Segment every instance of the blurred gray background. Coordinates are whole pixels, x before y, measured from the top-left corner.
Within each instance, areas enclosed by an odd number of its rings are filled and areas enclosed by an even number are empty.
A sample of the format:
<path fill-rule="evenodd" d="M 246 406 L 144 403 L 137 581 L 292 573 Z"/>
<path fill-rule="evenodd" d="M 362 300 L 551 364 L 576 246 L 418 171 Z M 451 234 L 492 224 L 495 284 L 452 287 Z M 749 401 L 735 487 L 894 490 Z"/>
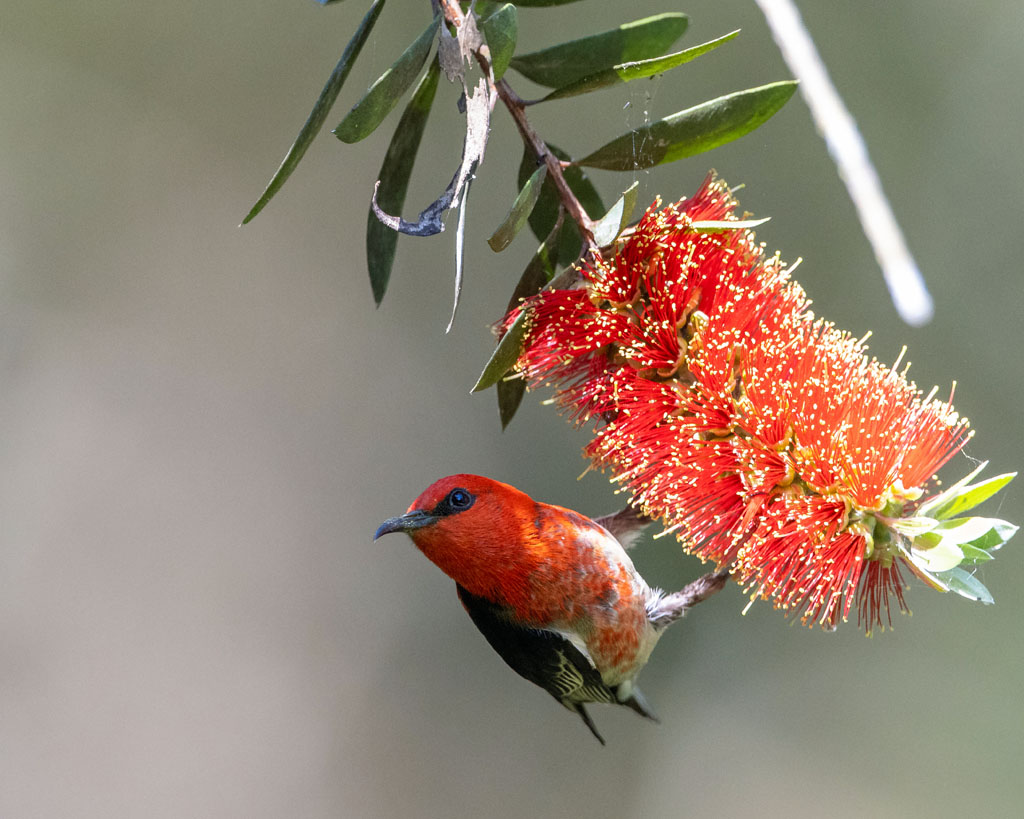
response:
<path fill-rule="evenodd" d="M 853 622 L 831 635 L 792 626 L 764 603 L 741 616 L 745 598 L 731 587 L 667 634 L 642 678 L 662 725 L 646 724 L 624 709 L 594 709 L 609 746 L 602 749 L 576 719 L 502 665 L 460 609 L 451 583 L 400 537 L 371 542 L 373 530 L 442 474 L 472 470 L 514 483 L 536 497 L 598 515 L 618 507 L 608 482 L 597 473 L 580 480 L 583 438 L 531 393 L 509 431 L 500 433 L 492 394 L 468 395 L 492 344 L 489 330 L 535 243 L 523 237 L 498 257 L 483 243 L 510 203 L 519 148 L 510 120 L 501 110 L 471 200 L 465 298 L 453 333 L 443 334 L 451 299 L 453 236 L 401 241 L 390 294 L 375 311 L 362 258 L 366 205 L 397 112 L 373 140 L 345 147 L 325 132 L 279 197 L 247 228 L 236 227 L 281 159 L 368 3 L 251 2 L 4 3 L 0 33 L 0 816 L 31 817 L 860 816 L 1017 815 L 1023 795 L 1022 540 L 980 571 L 998 603 L 988 608 L 914 584 L 895 631 L 866 640 Z M 1020 342 L 1024 7 L 1016 0 L 917 3 L 804 1 L 807 24 L 866 137 L 887 191 L 938 304 L 935 322 L 918 330 L 899 323 L 856 217 L 799 97 L 755 134 L 713 153 L 638 175 L 642 201 L 690 194 L 711 165 L 741 192 L 744 208 L 772 218 L 758 237 L 793 261 L 819 312 L 858 336 L 872 329 L 872 353 L 889 362 L 908 344 L 913 378 L 926 389 L 957 382 L 956 405 L 978 432 L 948 473 L 965 474 L 977 460 L 992 460 L 989 475 L 1022 467 Z M 689 46 L 742 27 L 739 40 L 663 78 L 533 111 L 539 131 L 571 152 L 585 152 L 627 129 L 720 94 L 789 76 L 753 3 L 588 0 L 556 10 L 521 9 L 521 41 L 537 47 L 665 10 L 690 13 Z M 426 23 L 427 2 L 391 0 L 327 125 L 331 126 Z M 441 88 L 405 212 L 415 215 L 449 179 L 461 142 L 452 87 Z M 700 573 L 701 566 L 667 539 L 641 544 L 636 561 L 651 582 L 675 588 Z M 634 177 L 596 172 L 594 178 L 609 203 Z M 1024 521 L 1019 485 L 990 513 Z M 510 74 L 525 96 L 537 90 Z"/>

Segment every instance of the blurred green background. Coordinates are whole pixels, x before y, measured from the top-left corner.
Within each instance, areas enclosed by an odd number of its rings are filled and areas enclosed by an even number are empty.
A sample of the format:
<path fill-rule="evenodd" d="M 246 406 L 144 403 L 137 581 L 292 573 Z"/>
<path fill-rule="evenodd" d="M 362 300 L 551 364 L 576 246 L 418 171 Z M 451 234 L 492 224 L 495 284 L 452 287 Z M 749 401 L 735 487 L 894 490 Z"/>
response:
<path fill-rule="evenodd" d="M 507 433 L 500 433 L 492 394 L 467 393 L 492 347 L 489 330 L 535 243 L 523 237 L 498 257 L 483 242 L 510 204 L 519 147 L 509 118 L 501 110 L 470 202 L 466 292 L 453 333 L 443 334 L 451 299 L 454 230 L 432 240 L 402 239 L 388 298 L 374 310 L 362 252 L 367 202 L 396 114 L 367 142 L 344 147 L 325 132 L 278 198 L 247 228 L 236 227 L 271 176 L 368 3 L 95 1 L 81 4 L 5 3 L 0 39 L 0 773 L 2 817 L 785 816 L 1017 816 L 1023 797 L 1022 542 L 1013 542 L 980 573 L 998 601 L 988 608 L 912 584 L 910 617 L 869 641 L 852 622 L 832 635 L 793 626 L 763 603 L 742 617 L 743 595 L 730 587 L 666 635 L 641 681 L 663 724 L 649 725 L 623 709 L 593 709 L 610 747 L 600 748 L 577 719 L 503 666 L 460 609 L 451 583 L 398 536 L 371 543 L 373 530 L 440 475 L 469 470 L 509 481 L 536 497 L 598 515 L 618 507 L 607 480 L 583 471 L 580 436 L 532 393 Z M 1020 339 L 1024 7 L 1016 0 L 916 3 L 814 1 L 801 11 L 856 118 L 937 303 L 936 320 L 918 330 L 899 323 L 847 197 L 798 96 L 760 131 L 713 153 L 638 175 L 642 201 L 690 194 L 711 165 L 740 192 L 743 207 L 771 219 L 758 236 L 787 259 L 804 258 L 798 276 L 821 314 L 858 336 L 872 329 L 871 351 L 891 362 L 905 343 L 919 385 L 958 383 L 956 405 L 978 431 L 947 475 L 991 459 L 990 475 L 1022 467 Z M 538 130 L 568 150 L 581 153 L 632 127 L 719 94 L 789 77 L 754 3 L 587 0 L 555 10 L 521 9 L 521 41 L 535 48 L 664 10 L 690 13 L 689 46 L 742 27 L 740 39 L 666 77 L 534 110 Z M 391 0 L 341 96 L 330 127 L 425 24 L 428 3 Z M 461 143 L 453 88 L 441 88 L 405 212 L 415 215 L 451 177 Z M 677 588 L 702 570 L 665 538 L 640 545 L 636 561 L 650 582 Z M 987 512 L 1024 521 L 1019 485 Z M 593 174 L 609 203 L 634 176 Z M 510 74 L 525 96 L 537 90 Z"/>

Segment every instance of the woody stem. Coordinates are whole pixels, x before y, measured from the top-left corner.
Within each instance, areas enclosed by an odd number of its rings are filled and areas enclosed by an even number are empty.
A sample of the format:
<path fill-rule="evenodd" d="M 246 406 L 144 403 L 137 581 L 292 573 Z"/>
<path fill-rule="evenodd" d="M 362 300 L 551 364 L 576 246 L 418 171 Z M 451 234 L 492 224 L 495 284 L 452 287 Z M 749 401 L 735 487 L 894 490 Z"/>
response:
<path fill-rule="evenodd" d="M 594 221 L 589 218 L 578 199 L 570 187 L 564 175 L 564 164 L 548 148 L 545 142 L 533 128 L 525 114 L 525 103 L 503 78 L 496 83 L 498 95 L 511 115 L 525 144 L 534 154 L 538 162 L 544 162 L 547 167 L 548 177 L 552 180 L 562 204 L 569 216 L 577 225 L 590 253 L 598 256 L 599 250 L 594 240 Z"/>
<path fill-rule="evenodd" d="M 538 164 L 543 162 L 547 168 L 547 175 L 557 191 L 561 205 L 576 224 L 586 245 L 586 252 L 599 258 L 599 249 L 594 239 L 594 222 L 590 218 L 567 182 L 564 172 L 566 165 L 554 155 L 529 121 L 525 113 L 526 104 L 505 80 L 501 79 L 494 84 L 494 89 L 513 119 L 527 148 L 533 153 Z M 457 29 L 464 24 L 465 15 L 456 0 L 433 0 L 442 10 L 446 21 Z M 491 75 L 488 55 L 477 48 L 474 55 L 486 74 Z"/>

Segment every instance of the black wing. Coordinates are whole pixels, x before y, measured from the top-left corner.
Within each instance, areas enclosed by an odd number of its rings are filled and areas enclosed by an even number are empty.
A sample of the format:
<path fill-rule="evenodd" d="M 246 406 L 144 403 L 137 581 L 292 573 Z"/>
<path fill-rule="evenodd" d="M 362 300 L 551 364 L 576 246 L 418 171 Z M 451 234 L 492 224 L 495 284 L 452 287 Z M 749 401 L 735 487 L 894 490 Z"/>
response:
<path fill-rule="evenodd" d="M 544 689 L 565 707 L 578 713 L 590 730 L 601 743 L 605 743 L 583 705 L 590 702 L 619 703 L 615 690 L 604 683 L 600 675 L 587 656 L 563 636 L 553 631 L 530 628 L 517 623 L 510 618 L 505 609 L 470 593 L 461 586 L 457 586 L 459 598 L 473 621 L 492 647 L 513 670 L 523 677 Z M 638 708 L 632 696 L 629 701 L 621 703 L 650 718 L 650 713 Z"/>

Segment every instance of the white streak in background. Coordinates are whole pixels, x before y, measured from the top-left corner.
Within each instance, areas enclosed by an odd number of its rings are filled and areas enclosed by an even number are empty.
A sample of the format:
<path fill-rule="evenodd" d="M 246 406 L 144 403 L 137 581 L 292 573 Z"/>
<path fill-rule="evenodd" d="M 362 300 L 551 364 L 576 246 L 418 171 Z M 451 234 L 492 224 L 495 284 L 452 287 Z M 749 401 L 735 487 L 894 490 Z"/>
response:
<path fill-rule="evenodd" d="M 790 69 L 800 82 L 800 90 L 855 205 L 864 231 L 871 244 L 898 313 L 910 325 L 919 326 L 928 322 L 933 316 L 933 303 L 920 272 L 906 244 L 852 116 L 842 102 L 792 0 L 756 0 Z"/>

